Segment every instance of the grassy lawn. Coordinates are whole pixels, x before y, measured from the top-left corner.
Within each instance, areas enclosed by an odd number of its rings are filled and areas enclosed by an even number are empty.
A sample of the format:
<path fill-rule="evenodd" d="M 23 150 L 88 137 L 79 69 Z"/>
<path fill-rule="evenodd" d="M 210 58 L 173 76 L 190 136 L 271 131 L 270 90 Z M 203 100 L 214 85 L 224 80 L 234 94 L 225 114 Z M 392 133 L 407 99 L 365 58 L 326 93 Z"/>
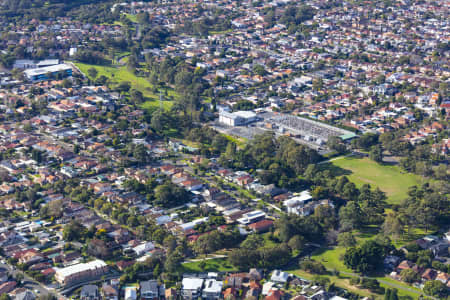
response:
<path fill-rule="evenodd" d="M 354 273 L 351 269 L 347 268 L 340 257 L 345 253 L 345 248 L 341 247 L 335 247 L 331 248 L 320 249 L 313 254 L 311 258 L 317 261 L 322 263 L 327 269 L 334 269 L 340 272 Z M 347 279 L 352 277 L 349 275 L 341 274 L 339 277 L 335 276 L 328 276 L 332 282 L 336 282 L 336 285 L 347 289 L 352 290 L 348 288 L 349 283 Z M 385 281 L 394 285 L 412 289 L 418 292 L 422 292 L 419 289 L 415 288 L 386 276 L 382 277 L 376 277 L 376 279 Z M 413 292 L 399 289 L 399 295 L 404 296 L 409 296 L 415 299 L 418 298 L 418 294 Z M 385 283 L 381 283 L 380 285 L 386 288 L 393 288 Z M 372 237 L 366 237 L 358 238 L 358 240 L 364 240 Z M 304 274 L 309 274 L 302 271 L 298 271 Z M 298 272 L 296 269 L 294 273 Z M 364 293 L 360 294 L 364 296 Z M 312 276 L 311 274 L 308 275 Z"/>
<path fill-rule="evenodd" d="M 347 268 L 344 264 L 342 259 L 339 258 L 345 253 L 345 248 L 341 247 L 335 247 L 333 248 L 322 248 L 316 251 L 312 254 L 311 258 L 317 261 L 322 263 L 327 269 L 335 269 L 339 271 L 352 272 L 352 270 Z"/>
<path fill-rule="evenodd" d="M 243 148 L 247 142 L 247 140 L 245 138 L 223 134 L 228 140 L 235 143 L 239 148 Z"/>
<path fill-rule="evenodd" d="M 159 100 L 150 100 L 145 102 L 140 105 L 141 108 L 147 110 L 154 110 L 160 108 L 160 104 Z M 163 99 L 162 103 L 162 107 L 165 111 L 166 110 L 170 109 L 173 104 L 173 102 L 169 101 L 164 101 Z"/>
<path fill-rule="evenodd" d="M 136 23 L 137 23 L 137 15 L 129 14 L 125 14 L 126 16 L 131 22 Z"/>
<path fill-rule="evenodd" d="M 378 187 L 387 194 L 389 204 L 390 203 L 395 204 L 399 203 L 407 197 L 408 188 L 414 185 L 420 185 L 422 182 L 421 177 L 417 175 L 403 172 L 398 166 L 390 165 L 381 165 L 367 158 L 343 157 L 335 160 L 330 164 L 326 165 L 337 175 L 345 175 L 360 188 L 364 184 L 369 184 L 374 187 Z"/>
<path fill-rule="evenodd" d="M 337 276 L 327 276 L 330 280 L 336 286 L 357 294 L 364 297 L 367 297 L 375 295 L 376 297 L 380 297 L 379 299 L 384 299 L 379 295 L 374 294 L 367 290 L 359 289 L 358 287 L 352 286 L 349 282 L 350 276 L 340 275 L 339 277 Z M 294 270 L 289 272 L 308 280 L 311 280 L 316 276 L 301 270 Z"/>
<path fill-rule="evenodd" d="M 361 296 L 366 297 L 372 296 L 376 299 L 384 299 L 384 295 L 377 294 L 370 291 L 366 289 L 361 289 L 360 287 L 350 284 L 350 280 L 353 276 L 341 274 L 339 276 L 331 275 L 326 275 L 325 277 L 329 278 L 332 283 L 333 283 L 338 287 L 343 288 L 353 293 L 355 293 Z M 397 288 L 399 297 L 408 297 L 410 299 L 419 299 L 419 294 L 410 291 L 399 289 Z M 316 275 L 311 274 L 301 270 L 289 270 L 289 272 L 308 280 L 312 280 Z M 421 291 L 413 287 L 411 287 L 395 280 L 385 277 L 378 278 L 379 279 L 390 283 L 394 285 L 402 286 L 413 289 L 420 293 Z M 395 287 L 384 283 L 380 283 L 380 286 L 386 289 Z"/>
<path fill-rule="evenodd" d="M 98 72 L 97 78 L 101 76 L 104 76 L 108 78 L 114 83 L 119 83 L 123 81 L 127 81 L 131 83 L 132 87 L 133 88 L 142 92 L 143 94 L 148 100 L 140 106 L 144 109 L 154 109 L 159 107 L 159 95 L 156 95 L 153 91 L 154 87 L 146 78 L 137 76 L 132 72 L 131 72 L 124 66 L 105 66 L 93 65 L 81 63 L 74 63 L 80 70 L 84 74 L 89 77 L 87 71 L 91 68 L 95 68 Z M 169 109 L 172 105 L 172 101 L 162 101 L 164 109 Z M 175 96 L 175 93 L 172 91 L 168 91 L 168 96 Z"/>
<path fill-rule="evenodd" d="M 219 31 L 209 31 L 210 36 L 211 35 L 222 34 L 229 33 L 233 31 L 233 29 L 227 29 L 229 30 Z"/>
<path fill-rule="evenodd" d="M 263 234 L 262 235 L 264 239 L 264 246 L 269 247 L 273 247 L 279 244 L 277 244 L 277 243 L 273 241 L 269 238 L 270 234 L 269 232 Z"/>
<path fill-rule="evenodd" d="M 238 270 L 235 267 L 228 263 L 227 259 L 225 258 L 217 258 L 213 259 L 205 260 L 205 268 L 202 270 L 200 266 L 201 261 L 191 262 L 182 264 L 181 268 L 183 272 L 189 273 L 204 272 L 204 271 L 209 272 L 233 272 Z"/>

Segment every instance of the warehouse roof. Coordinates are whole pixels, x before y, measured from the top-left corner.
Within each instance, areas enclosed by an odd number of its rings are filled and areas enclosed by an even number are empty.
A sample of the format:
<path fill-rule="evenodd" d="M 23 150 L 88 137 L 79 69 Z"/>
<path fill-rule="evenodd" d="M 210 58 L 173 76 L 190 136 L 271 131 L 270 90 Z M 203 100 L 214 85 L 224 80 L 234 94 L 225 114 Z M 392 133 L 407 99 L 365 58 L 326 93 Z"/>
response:
<path fill-rule="evenodd" d="M 92 270 L 105 267 L 107 265 L 104 261 L 100 260 L 96 260 L 86 263 L 82 263 L 70 266 L 65 268 L 59 269 L 55 272 L 61 277 L 68 277 L 74 274 L 82 272 L 88 270 Z"/>
<path fill-rule="evenodd" d="M 67 64 L 56 64 L 58 65 L 54 65 L 46 67 L 31 69 L 26 70 L 24 71 L 25 75 L 29 77 L 34 76 L 46 74 L 50 72 L 51 73 L 57 72 L 59 71 L 63 71 L 73 68 L 69 65 Z"/>

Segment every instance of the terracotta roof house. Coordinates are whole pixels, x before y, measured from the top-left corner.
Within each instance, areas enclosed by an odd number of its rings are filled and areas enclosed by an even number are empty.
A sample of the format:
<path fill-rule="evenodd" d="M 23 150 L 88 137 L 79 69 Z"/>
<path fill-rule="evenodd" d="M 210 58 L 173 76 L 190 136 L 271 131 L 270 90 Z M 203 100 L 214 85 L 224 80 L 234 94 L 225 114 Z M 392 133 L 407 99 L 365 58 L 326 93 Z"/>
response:
<path fill-rule="evenodd" d="M 427 269 L 426 269 L 422 275 L 421 274 L 422 279 L 427 280 L 433 280 L 435 279 L 437 275 L 437 271 L 433 269 L 429 268 Z"/>
<path fill-rule="evenodd" d="M 445 284 L 448 282 L 450 282 L 450 275 L 447 273 L 443 272 L 439 272 L 435 279 L 436 280 L 438 280 Z"/>
<path fill-rule="evenodd" d="M 127 267 L 132 266 L 135 262 L 134 260 L 128 261 L 122 261 L 124 260 L 117 262 L 116 265 L 119 269 L 121 271 L 125 270 Z"/>
<path fill-rule="evenodd" d="M 412 262 L 407 260 L 403 260 L 397 267 L 397 270 L 400 271 L 407 269 L 409 269 L 413 268 L 415 264 Z"/>
<path fill-rule="evenodd" d="M 265 298 L 265 300 L 281 300 L 283 298 L 284 294 L 284 292 L 280 290 L 270 290 L 268 294 Z"/>
<path fill-rule="evenodd" d="M 251 224 L 247 226 L 253 231 L 259 233 L 267 231 L 272 227 L 274 222 L 271 220 L 269 220 L 265 219 Z"/>

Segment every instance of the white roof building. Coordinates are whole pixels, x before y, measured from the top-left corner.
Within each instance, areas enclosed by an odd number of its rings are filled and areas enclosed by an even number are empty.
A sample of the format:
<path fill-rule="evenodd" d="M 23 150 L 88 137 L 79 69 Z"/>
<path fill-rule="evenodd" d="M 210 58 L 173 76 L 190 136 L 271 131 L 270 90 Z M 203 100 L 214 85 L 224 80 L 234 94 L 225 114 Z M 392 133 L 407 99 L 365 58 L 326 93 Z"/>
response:
<path fill-rule="evenodd" d="M 298 214 L 298 208 L 303 206 L 307 203 L 313 199 L 313 198 L 309 191 L 306 190 L 301 192 L 299 196 L 296 196 L 286 200 L 283 203 L 286 208 L 288 213 Z"/>
<path fill-rule="evenodd" d="M 64 268 L 56 269 L 55 278 L 60 284 L 67 285 L 72 283 L 72 282 L 81 280 L 86 277 L 86 278 L 101 275 L 106 271 L 107 265 L 104 261 L 100 260 L 95 260 L 90 262 L 77 264 Z"/>
<path fill-rule="evenodd" d="M 145 242 L 133 248 L 133 251 L 138 255 L 136 256 L 140 256 L 151 250 L 155 249 L 155 247 L 153 243 L 151 242 Z"/>
<path fill-rule="evenodd" d="M 204 280 L 200 278 L 183 278 L 182 283 L 182 288 L 185 290 L 197 290 L 202 288 Z"/>
<path fill-rule="evenodd" d="M 245 214 L 243 214 L 243 216 L 237 220 L 239 223 L 244 225 L 259 221 L 260 220 L 262 220 L 266 215 L 263 211 L 257 210 L 255 211 L 249 212 Z"/>
<path fill-rule="evenodd" d="M 182 283 L 182 295 L 184 299 L 196 299 L 199 295 L 200 297 L 200 292 L 202 288 L 204 280 L 200 278 L 183 278 Z"/>
<path fill-rule="evenodd" d="M 192 229 L 197 225 L 208 221 L 208 217 L 204 217 L 204 218 L 197 219 L 190 222 L 179 225 L 182 230 L 185 231 Z"/>
<path fill-rule="evenodd" d="M 217 299 L 221 296 L 221 292 L 223 287 L 223 283 L 222 281 L 218 281 L 214 279 L 207 279 L 205 283 L 205 287 L 203 290 L 202 294 L 203 298 L 212 299 Z"/>
<path fill-rule="evenodd" d="M 328 300 L 347 300 L 347 298 L 345 298 L 338 296 L 334 296 Z"/>
<path fill-rule="evenodd" d="M 248 124 L 257 120 L 258 119 L 256 113 L 255 113 L 251 111 L 239 111 L 231 113 L 224 111 L 223 111 L 219 113 L 219 122 L 226 125 L 233 126 L 239 126 Z"/>
<path fill-rule="evenodd" d="M 270 281 L 266 282 L 263 285 L 262 291 L 262 295 L 264 295 L 264 296 L 268 294 L 270 290 L 274 287 L 275 283 Z"/>
<path fill-rule="evenodd" d="M 271 277 L 271 281 L 281 283 L 286 283 L 290 275 L 287 273 L 280 270 L 274 270 Z"/>

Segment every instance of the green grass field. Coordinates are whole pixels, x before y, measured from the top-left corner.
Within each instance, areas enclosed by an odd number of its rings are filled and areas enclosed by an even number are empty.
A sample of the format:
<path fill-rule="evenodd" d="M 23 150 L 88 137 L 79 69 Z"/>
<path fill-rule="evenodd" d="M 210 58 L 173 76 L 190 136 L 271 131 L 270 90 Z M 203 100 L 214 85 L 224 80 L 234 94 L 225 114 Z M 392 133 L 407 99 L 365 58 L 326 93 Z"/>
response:
<path fill-rule="evenodd" d="M 150 100 L 141 104 L 140 107 L 143 109 L 150 110 L 154 110 L 160 108 L 160 102 L 156 100 Z M 162 107 L 165 111 L 166 110 L 170 109 L 173 104 L 171 101 L 162 101 Z"/>
<path fill-rule="evenodd" d="M 159 95 L 154 94 L 154 87 L 146 78 L 137 76 L 126 68 L 126 66 L 105 66 L 93 65 L 81 63 L 74 63 L 80 70 L 84 74 L 89 77 L 88 72 L 89 68 L 95 68 L 98 73 L 97 77 L 104 76 L 110 79 L 115 84 L 125 81 L 130 82 L 133 88 L 142 92 L 143 94 L 148 100 L 140 106 L 144 109 L 154 109 L 159 107 Z M 172 101 L 162 101 L 164 109 L 169 109 L 172 105 Z M 168 96 L 177 97 L 174 91 L 168 90 Z"/>
<path fill-rule="evenodd" d="M 341 247 L 334 247 L 321 249 L 312 254 L 311 258 L 323 264 L 327 269 L 332 270 L 336 270 L 340 272 L 353 273 L 355 272 L 345 266 L 341 257 L 345 252 L 345 248 Z M 353 277 L 342 273 L 339 277 L 335 276 L 328 276 L 331 281 L 335 282 L 337 286 L 349 289 L 349 283 L 347 279 Z M 399 286 L 411 289 L 416 291 L 420 293 L 421 291 L 402 282 L 397 281 L 389 277 L 385 276 L 383 277 L 376 277 L 377 279 L 391 284 L 395 286 Z M 409 296 L 415 299 L 417 299 L 419 295 L 413 292 L 399 289 L 399 295 L 405 296 Z M 391 288 L 393 287 L 381 282 L 381 286 L 387 288 Z M 358 238 L 359 241 L 368 239 L 371 237 L 367 237 Z M 361 295 L 365 295 L 368 291 L 360 291 Z M 299 272 L 304 273 L 303 271 L 295 270 L 295 272 Z"/>
<path fill-rule="evenodd" d="M 137 23 L 137 15 L 129 14 L 125 14 L 125 15 L 131 22 L 136 23 Z"/>
<path fill-rule="evenodd" d="M 311 258 L 323 264 L 329 269 L 335 269 L 341 271 L 348 272 L 352 272 L 352 270 L 347 268 L 344 264 L 341 258 L 341 254 L 342 256 L 345 252 L 345 248 L 341 247 L 335 247 L 333 248 L 324 248 L 317 250 L 319 251 L 314 252 Z"/>
<path fill-rule="evenodd" d="M 200 266 L 201 261 L 191 262 L 182 264 L 181 268 L 182 268 L 183 272 L 191 273 L 208 271 L 206 272 L 233 272 L 238 270 L 235 267 L 228 263 L 227 259 L 225 258 L 214 258 L 216 259 L 211 259 L 205 260 L 205 268 L 202 270 Z"/>
<path fill-rule="evenodd" d="M 327 165 L 335 175 L 345 175 L 360 188 L 364 184 L 369 184 L 373 187 L 378 187 L 385 192 L 388 198 L 388 203 L 397 204 L 404 200 L 407 196 L 408 188 L 414 185 L 420 185 L 422 181 L 421 177 L 417 175 L 403 172 L 398 166 L 392 165 L 381 165 L 367 158 L 347 157 L 340 157 L 328 164 Z"/>

